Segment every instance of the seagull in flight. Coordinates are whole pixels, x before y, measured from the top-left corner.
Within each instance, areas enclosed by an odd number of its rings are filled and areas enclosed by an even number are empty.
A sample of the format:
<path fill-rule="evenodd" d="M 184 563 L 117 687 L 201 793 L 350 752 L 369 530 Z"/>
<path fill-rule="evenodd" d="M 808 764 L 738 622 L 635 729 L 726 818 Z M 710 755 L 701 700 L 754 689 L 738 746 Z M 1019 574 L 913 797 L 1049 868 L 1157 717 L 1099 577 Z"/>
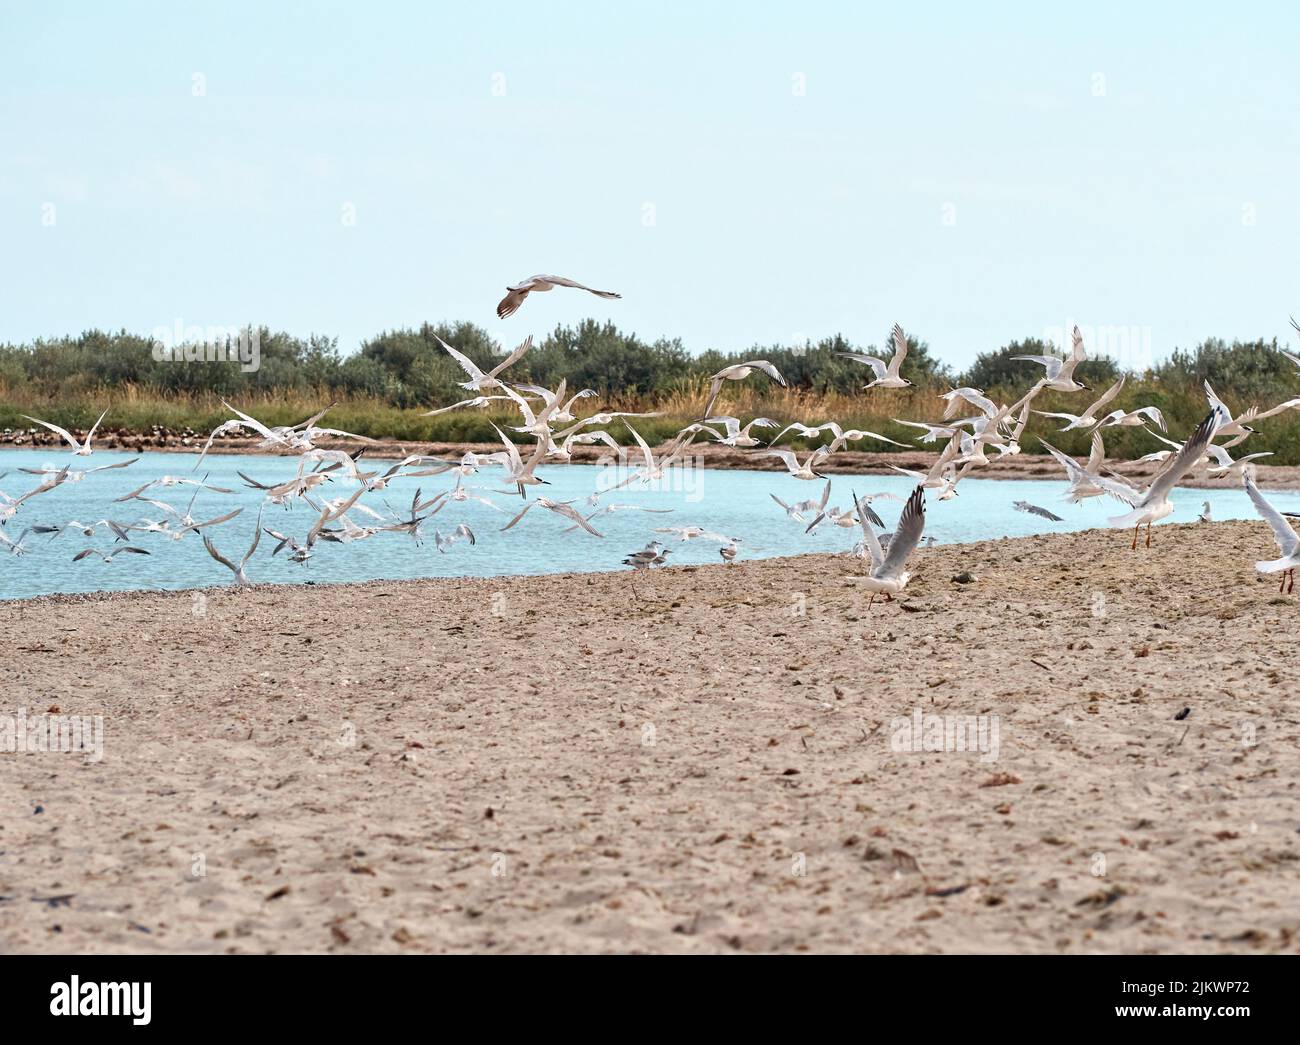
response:
<path fill-rule="evenodd" d="M 499 318 L 504 319 L 516 312 L 531 292 L 548 292 L 557 287 L 563 287 L 583 290 L 605 299 L 621 299 L 622 295 L 615 292 L 598 290 L 566 278 L 552 275 L 536 275 L 528 279 L 507 287 L 507 294 L 498 305 L 496 311 Z"/>
<path fill-rule="evenodd" d="M 1212 437 L 1225 418 L 1225 412 L 1214 408 L 1205 418 L 1193 433 L 1145 489 L 1139 489 L 1117 476 L 1094 476 L 1092 482 L 1100 486 L 1109 494 L 1130 507 L 1130 512 L 1108 519 L 1109 524 L 1116 527 L 1134 526 L 1132 549 L 1136 549 L 1138 533 L 1142 525 L 1147 525 L 1146 547 L 1150 546 L 1152 524 L 1168 516 L 1174 510 L 1169 495 L 1186 473 L 1190 471 L 1204 455 Z"/>
<path fill-rule="evenodd" d="M 1275 560 L 1255 562 L 1256 570 L 1261 573 L 1282 572 L 1282 581 L 1279 592 L 1285 587 L 1288 593 L 1293 589 L 1295 568 L 1300 567 L 1300 538 L 1284 516 L 1273 507 L 1262 495 L 1249 474 L 1243 474 L 1244 486 L 1259 515 L 1267 522 L 1273 531 L 1275 540 L 1282 556 Z"/>
<path fill-rule="evenodd" d="M 461 367 L 469 377 L 468 381 L 459 383 L 459 387 L 479 392 L 494 388 L 506 389 L 504 383 L 499 379 L 499 375 L 516 362 L 532 347 L 533 337 L 529 336 L 504 359 L 486 374 L 466 356 L 435 335 L 441 346 Z"/>
<path fill-rule="evenodd" d="M 860 520 L 864 534 L 864 542 L 870 555 L 872 566 L 863 583 L 872 593 L 868 609 L 878 594 L 883 594 L 888 602 L 906 587 L 911 574 L 905 569 L 907 559 L 920 542 L 925 524 L 924 487 L 917 485 L 905 505 L 886 552 L 882 550 L 880 542 L 867 516 L 863 513 Z M 855 504 L 859 500 L 854 492 Z"/>
<path fill-rule="evenodd" d="M 578 527 L 595 536 L 600 537 L 605 536 L 592 527 L 587 521 L 572 505 L 572 501 L 556 502 L 544 497 L 540 497 L 528 503 L 513 519 L 501 528 L 501 532 L 513 528 L 533 507 L 542 507 L 574 522 Z"/>
<path fill-rule="evenodd" d="M 894 352 L 888 363 L 879 358 L 865 354 L 848 352 L 835 353 L 871 367 L 876 377 L 863 388 L 868 389 L 875 387 L 902 388 L 913 384 L 900 376 L 899 370 L 908 353 L 907 339 L 900 325 L 895 323 L 892 330 Z"/>
<path fill-rule="evenodd" d="M 1067 420 L 1068 422 L 1060 431 L 1089 428 L 1099 424 L 1097 414 L 1117 396 L 1124 386 L 1127 375 L 1123 375 L 1079 416 L 1063 412 L 1033 411 L 1041 416 Z M 1123 411 L 1116 410 L 1114 415 L 1126 416 Z M 1163 431 L 1164 426 L 1162 417 L 1158 422 Z M 1119 421 L 1110 421 L 1115 424 L 1124 423 Z M 1155 410 L 1156 416 L 1159 417 L 1159 411 Z M 1135 424 L 1142 422 L 1136 420 Z M 1156 408 L 1144 408 L 1152 410 Z"/>
<path fill-rule="evenodd" d="M 720 392 L 724 381 L 730 380 L 737 381 L 746 379 L 755 372 L 762 372 L 782 387 L 788 387 L 786 381 L 774 364 L 766 360 L 752 360 L 723 368 L 711 377 L 709 397 L 701 418 L 706 418 L 710 416 Z"/>
<path fill-rule="evenodd" d="M 792 504 L 788 504 L 774 494 L 769 495 L 785 512 L 789 518 L 801 524 L 806 522 L 803 513 L 812 511 L 823 512 L 827 505 L 831 488 L 831 481 L 829 477 L 819 500 L 805 500 Z"/>
<path fill-rule="evenodd" d="M 1207 471 L 1207 475 L 1217 478 L 1226 476 L 1233 473 L 1244 476 L 1244 471 L 1252 461 L 1263 457 L 1272 456 L 1272 452 L 1261 452 L 1245 455 L 1233 461 L 1225 447 L 1211 443 L 1206 448 L 1207 455 L 1215 462 L 1210 465 Z"/>
<path fill-rule="evenodd" d="M 252 583 L 246 575 L 245 568 L 255 551 L 258 545 L 262 531 L 262 515 L 259 509 L 259 515 L 255 526 L 253 540 L 247 551 L 236 565 L 222 555 L 208 535 L 202 535 L 203 543 L 209 554 L 213 559 L 230 569 L 235 576 L 236 583 L 241 586 L 250 586 Z M 130 546 L 125 545 L 117 550 L 124 550 Z"/>
<path fill-rule="evenodd" d="M 1072 330 L 1072 350 L 1070 355 L 1063 359 L 1057 356 L 1037 355 L 1021 355 L 1009 357 L 1012 359 L 1035 362 L 1044 367 L 1045 375 L 1040 381 L 1038 387 L 1058 391 L 1066 392 L 1089 390 L 1088 386 L 1076 381 L 1073 376 L 1074 371 L 1078 364 L 1087 359 L 1083 338 L 1077 324 Z"/>
<path fill-rule="evenodd" d="M 66 468 L 66 481 L 73 482 L 80 482 L 88 475 L 100 471 L 118 469 L 128 467 L 138 461 L 139 457 L 86 469 Z M 65 470 L 48 465 L 40 468 L 33 468 L 19 467 L 18 471 L 30 474 L 48 476 L 53 475 Z"/>
<path fill-rule="evenodd" d="M 1064 495 L 1064 499 L 1072 503 L 1078 503 L 1087 498 L 1104 495 L 1107 491 L 1093 481 L 1104 463 L 1105 453 L 1102 436 L 1100 430 L 1094 430 L 1091 443 L 1090 454 L 1086 465 L 1080 466 L 1075 460 L 1044 441 L 1040 440 L 1042 446 L 1065 468 L 1070 481 L 1070 486 Z"/>
<path fill-rule="evenodd" d="M 827 447 L 819 447 L 809 452 L 801 464 L 793 451 L 782 449 L 771 449 L 752 455 L 756 457 L 776 457 L 782 460 L 793 478 L 804 480 L 824 479 L 828 477 L 815 470 L 831 455 Z"/>
<path fill-rule="evenodd" d="M 1013 501 L 1013 506 L 1016 510 L 1041 517 L 1055 522 L 1064 521 L 1061 517 L 1045 509 L 1022 500 Z"/>
<path fill-rule="evenodd" d="M 147 555 L 151 554 L 148 550 L 132 544 L 124 544 L 116 547 L 111 551 L 107 553 L 102 552 L 94 548 L 87 548 L 78 553 L 71 560 L 75 562 L 94 556 L 101 558 L 103 562 L 108 563 L 117 555 L 123 553 L 142 554 Z"/>
<path fill-rule="evenodd" d="M 472 531 L 467 524 L 461 523 L 450 535 L 444 536 L 436 529 L 434 535 L 434 542 L 439 552 L 444 553 L 459 540 L 468 539 L 471 545 L 476 545 L 476 539 Z"/>
<path fill-rule="evenodd" d="M 72 456 L 87 456 L 92 455 L 91 442 L 107 411 L 106 409 L 96 421 L 88 433 L 84 441 L 79 441 L 67 430 L 55 424 L 26 415 L 21 415 L 26 419 L 44 427 L 62 437 L 72 448 Z"/>

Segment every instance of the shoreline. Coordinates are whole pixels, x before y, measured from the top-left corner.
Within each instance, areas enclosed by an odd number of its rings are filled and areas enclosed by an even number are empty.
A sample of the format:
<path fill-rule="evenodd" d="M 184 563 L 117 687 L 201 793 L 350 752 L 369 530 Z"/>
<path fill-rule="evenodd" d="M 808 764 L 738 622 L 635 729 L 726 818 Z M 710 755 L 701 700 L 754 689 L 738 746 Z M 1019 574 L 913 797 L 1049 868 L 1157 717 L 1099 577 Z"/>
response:
<path fill-rule="evenodd" d="M 8 949 L 18 953 L 668 953 L 1296 953 L 1300 927 L 1292 899 L 1300 889 L 1300 670 L 1290 646 L 1300 603 L 1253 569 L 1273 548 L 1265 523 L 1162 525 L 1151 548 L 1132 552 L 1122 530 L 1051 534 L 918 550 L 902 597 L 869 607 L 859 560 L 823 553 L 619 575 L 605 573 L 208 588 L 198 617 L 192 591 L 51 596 L 0 605 L 11 641 L 8 697 L 0 713 L 103 715 L 104 760 L 59 753 L 8 755 L 0 894 Z M 997 721 L 997 752 L 900 746 L 896 735 L 917 713 Z M 67 895 L 58 909 L 33 899 Z"/>
<path fill-rule="evenodd" d="M 939 453 L 917 449 L 883 452 L 841 450 L 818 467 L 826 474 L 894 475 L 891 465 L 928 472 Z M 415 454 L 458 458 L 467 452 L 488 453 L 498 450 L 501 444 L 422 442 L 387 440 L 372 444 L 346 440 L 326 440 L 318 444 L 323 449 L 353 451 L 362 446 L 366 451 L 362 459 L 390 462 Z M 969 479 L 1057 480 L 1066 482 L 1063 471 L 1048 454 L 1023 454 L 991 459 L 989 465 L 971 471 Z M 693 457 L 703 467 L 715 469 L 784 472 L 784 465 L 774 458 L 755 457 L 748 451 L 712 444 L 692 445 Z M 181 442 L 148 445 L 141 436 L 133 439 L 109 438 L 101 448 L 125 453 L 152 452 L 197 455 L 205 440 L 189 446 Z M 1300 466 L 1256 464 L 1258 482 L 1263 489 L 1300 490 Z M 209 453 L 243 456 L 291 458 L 295 455 L 254 448 L 252 439 L 216 439 Z M 1111 459 L 1106 468 L 1128 479 L 1149 480 L 1162 465 Z M 1180 483 L 1182 487 L 1201 489 L 1240 488 L 1241 482 L 1235 477 L 1208 478 L 1200 468 Z M 611 452 L 601 447 L 576 446 L 568 463 L 595 466 Z M 0 444 L 0 449 L 57 452 L 62 445 L 52 440 L 34 445 Z"/>

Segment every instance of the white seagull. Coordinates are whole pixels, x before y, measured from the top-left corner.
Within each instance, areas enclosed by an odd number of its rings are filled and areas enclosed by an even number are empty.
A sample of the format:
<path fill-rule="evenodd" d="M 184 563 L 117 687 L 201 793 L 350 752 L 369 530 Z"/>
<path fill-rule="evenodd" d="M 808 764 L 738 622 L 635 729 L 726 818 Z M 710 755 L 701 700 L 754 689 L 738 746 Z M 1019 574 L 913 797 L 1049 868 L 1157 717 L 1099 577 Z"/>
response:
<path fill-rule="evenodd" d="M 907 339 L 900 325 L 895 323 L 892 330 L 894 352 L 888 363 L 876 357 L 860 353 L 840 352 L 835 353 L 871 367 L 875 374 L 874 379 L 863 387 L 869 389 L 874 387 L 895 388 L 909 387 L 912 383 L 900 376 L 899 370 L 908 353 Z"/>
<path fill-rule="evenodd" d="M 1117 476 L 1096 476 L 1091 480 L 1132 509 L 1129 513 L 1107 519 L 1109 524 L 1116 527 L 1135 527 L 1131 549 L 1136 548 L 1138 534 L 1142 524 L 1147 526 L 1146 547 L 1150 546 L 1152 524 L 1168 516 L 1174 510 L 1168 496 L 1185 474 L 1191 470 L 1202 457 L 1224 416 L 1220 410 L 1212 410 L 1183 445 L 1145 489 L 1139 489 Z"/>
<path fill-rule="evenodd" d="M 706 406 L 701 416 L 705 418 L 709 417 L 721 390 L 724 381 L 731 380 L 737 381 L 746 379 L 755 372 L 762 372 L 782 387 L 787 387 L 787 383 L 774 364 L 766 360 L 752 360 L 723 368 L 711 377 L 710 391 Z"/>
<path fill-rule="evenodd" d="M 435 335 L 440 344 L 462 368 L 469 377 L 468 381 L 459 383 L 459 387 L 474 391 L 482 391 L 494 388 L 505 388 L 504 383 L 499 380 L 499 375 L 516 362 L 531 348 L 533 339 L 531 335 L 490 371 L 486 374 L 466 356 Z"/>
<path fill-rule="evenodd" d="M 250 586 L 252 583 L 246 575 L 245 568 L 256 549 L 258 545 L 262 531 L 261 520 L 261 510 L 259 514 L 254 533 L 253 541 L 245 554 L 236 565 L 222 555 L 216 547 L 209 536 L 203 534 L 203 543 L 208 552 L 213 559 L 229 568 L 235 576 L 236 583 L 241 586 Z M 122 546 L 119 551 L 133 546 Z"/>
<path fill-rule="evenodd" d="M 550 275 L 536 275 L 528 279 L 507 287 L 507 294 L 497 306 L 497 317 L 504 319 L 516 312 L 531 292 L 548 292 L 558 286 L 583 290 L 605 299 L 621 299 L 622 295 L 615 292 L 597 290 L 567 278 Z"/>
<path fill-rule="evenodd" d="M 860 517 L 866 546 L 873 566 L 863 582 L 872 593 L 868 609 L 878 594 L 883 594 L 888 602 L 906 587 L 911 574 L 905 569 L 907 559 L 921 540 L 925 523 L 924 487 L 918 486 L 913 491 L 904 508 L 889 544 L 888 553 L 884 552 L 872 526 L 865 513 Z"/>
<path fill-rule="evenodd" d="M 1040 387 L 1053 390 L 1067 392 L 1089 390 L 1087 386 L 1076 381 L 1073 376 L 1076 366 L 1087 359 L 1081 332 L 1076 324 L 1072 332 L 1072 350 L 1070 355 L 1064 359 L 1054 356 L 1017 355 L 1010 359 L 1035 362 L 1044 367 L 1045 375 L 1039 382 Z"/>
<path fill-rule="evenodd" d="M 72 456 L 87 456 L 92 455 L 91 442 L 107 411 L 106 409 L 96 421 L 88 433 L 84 441 L 79 441 L 67 430 L 55 424 L 26 415 L 21 415 L 26 419 L 44 427 L 62 437 L 72 448 Z"/>
<path fill-rule="evenodd" d="M 1282 581 L 1279 592 L 1286 586 L 1288 593 L 1294 588 L 1294 570 L 1300 566 L 1300 538 L 1283 515 L 1279 512 L 1263 497 L 1249 474 L 1243 474 L 1244 486 L 1259 515 L 1267 522 L 1273 531 L 1275 540 L 1282 556 L 1274 560 L 1256 562 L 1255 567 L 1259 573 L 1282 572 Z"/>

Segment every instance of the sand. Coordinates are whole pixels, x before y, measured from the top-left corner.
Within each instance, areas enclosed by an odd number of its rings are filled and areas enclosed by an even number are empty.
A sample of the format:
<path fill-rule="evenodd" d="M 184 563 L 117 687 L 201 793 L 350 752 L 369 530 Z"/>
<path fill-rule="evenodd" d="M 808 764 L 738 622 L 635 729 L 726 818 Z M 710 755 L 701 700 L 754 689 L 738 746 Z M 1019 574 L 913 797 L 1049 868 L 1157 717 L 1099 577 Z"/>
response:
<path fill-rule="evenodd" d="M 1295 646 L 1300 599 L 1255 576 L 1252 561 L 1275 553 L 1263 522 L 1158 526 L 1150 551 L 1111 530 L 918 551 L 904 598 L 868 609 L 857 560 L 829 555 L 617 574 L 63 597 L 0 604 L 7 647 L 3 712 L 104 715 L 104 760 L 63 753 L 0 754 L 0 949 L 19 952 L 1260 952 L 1300 950 L 1300 667 Z M 969 751 L 898 751 L 900 727 L 918 708 L 928 714 L 997 716 L 997 760 Z"/>

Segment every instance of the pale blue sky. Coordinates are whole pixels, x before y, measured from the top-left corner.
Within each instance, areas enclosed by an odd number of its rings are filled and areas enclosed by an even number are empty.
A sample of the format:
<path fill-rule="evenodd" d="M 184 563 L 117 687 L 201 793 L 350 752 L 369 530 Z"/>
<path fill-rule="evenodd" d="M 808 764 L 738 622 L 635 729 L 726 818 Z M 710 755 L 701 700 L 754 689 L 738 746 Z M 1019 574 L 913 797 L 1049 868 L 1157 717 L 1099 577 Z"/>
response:
<path fill-rule="evenodd" d="M 680 335 L 691 349 L 733 349 L 837 332 L 876 343 L 895 319 L 954 364 L 1013 338 L 1077 322 L 1146 329 L 1156 356 L 1209 335 L 1287 338 L 1287 314 L 1300 308 L 1300 17 L 1294 4 L 1203 4 L 1143 12 L 1128 4 L 866 5 L 732 3 L 728 4 L 492 3 L 0 3 L 0 341 L 105 328 L 262 323 L 279 330 L 337 335 L 346 352 L 381 328 L 468 318 L 507 342 L 593 315 L 649 338 Z M 615 303 L 565 291 L 531 299 L 507 322 L 493 315 L 504 285 L 537 272 L 559 273 L 626 295 Z"/>

